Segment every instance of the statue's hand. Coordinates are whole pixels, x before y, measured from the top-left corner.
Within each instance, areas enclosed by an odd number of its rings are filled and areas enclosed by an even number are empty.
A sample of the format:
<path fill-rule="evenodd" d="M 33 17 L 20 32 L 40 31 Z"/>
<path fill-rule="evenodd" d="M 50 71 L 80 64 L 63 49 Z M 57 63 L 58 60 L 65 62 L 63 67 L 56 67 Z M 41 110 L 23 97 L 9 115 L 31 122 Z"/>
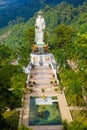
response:
<path fill-rule="evenodd" d="M 36 29 L 40 29 L 38 28 L 40 27 L 36 26 L 35 25 Z"/>

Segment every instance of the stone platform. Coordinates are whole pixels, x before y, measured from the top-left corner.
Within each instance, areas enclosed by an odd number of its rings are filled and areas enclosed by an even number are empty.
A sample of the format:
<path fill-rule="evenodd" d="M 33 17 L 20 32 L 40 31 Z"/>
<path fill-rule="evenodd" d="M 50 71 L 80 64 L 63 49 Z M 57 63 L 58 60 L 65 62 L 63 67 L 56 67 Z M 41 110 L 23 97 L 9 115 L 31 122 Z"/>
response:
<path fill-rule="evenodd" d="M 41 53 L 43 54 L 35 53 L 31 53 L 30 55 L 31 63 L 35 65 L 38 65 L 43 64 L 41 65 L 45 64 L 43 65 L 47 64 L 46 65 L 51 63 L 53 59 L 54 59 L 53 54 L 46 52 L 48 53 Z"/>

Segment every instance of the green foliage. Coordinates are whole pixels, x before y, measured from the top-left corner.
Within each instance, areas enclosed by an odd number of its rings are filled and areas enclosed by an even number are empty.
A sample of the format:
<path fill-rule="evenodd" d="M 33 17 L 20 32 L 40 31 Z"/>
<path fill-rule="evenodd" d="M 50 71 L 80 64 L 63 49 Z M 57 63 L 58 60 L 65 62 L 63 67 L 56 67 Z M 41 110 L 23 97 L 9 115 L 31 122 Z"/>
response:
<path fill-rule="evenodd" d="M 16 72 L 17 74 L 17 69 L 16 65 L 15 67 L 11 65 L 10 65 L 6 64 L 8 65 L 3 65 L 0 69 L 0 75 L 1 73 L 0 80 L 0 94 L 1 92 L 0 99 L 0 103 L 1 107 L 0 111 L 3 111 L 7 108 L 5 107 L 10 107 L 11 101 L 12 96 L 13 98 L 13 92 L 9 89 L 11 89 L 11 78 Z"/>
<path fill-rule="evenodd" d="M 8 111 L 3 114 L 3 115 L 6 122 L 6 126 L 5 124 L 3 127 L 4 130 L 10 129 L 8 130 L 17 130 L 18 128 L 19 116 L 19 112 L 17 111 Z"/>
<path fill-rule="evenodd" d="M 82 124 L 83 123 L 77 122 L 79 121 L 74 121 L 70 123 L 67 123 L 67 121 L 63 121 L 63 126 L 64 126 L 63 130 L 86 130 L 87 126 Z"/>
<path fill-rule="evenodd" d="M 66 65 L 66 57 L 64 49 L 58 48 L 58 50 L 57 48 L 55 52 L 55 49 L 52 49 L 52 53 L 53 53 L 58 64 L 58 66 L 61 66 Z M 55 45 L 55 47 L 56 47 L 56 46 Z"/>
<path fill-rule="evenodd" d="M 32 128 L 29 128 L 23 125 L 17 130 L 32 130 Z"/>
<path fill-rule="evenodd" d="M 23 45 L 22 43 L 21 49 L 20 47 L 18 54 L 19 52 L 20 58 L 19 63 L 23 65 L 22 66 L 24 65 L 25 66 L 28 64 L 29 60 L 30 53 L 31 51 L 32 45 L 34 42 L 34 34 L 35 36 L 34 32 L 34 28 L 27 28 L 29 29 L 25 30 L 24 35 L 22 39 Z"/>
<path fill-rule="evenodd" d="M 24 92 L 25 85 L 26 83 L 25 84 L 26 79 L 26 75 L 22 73 L 18 73 L 14 75 L 11 77 L 11 88 L 13 93 L 13 97 L 12 95 L 10 103 L 10 108 L 13 109 L 17 107 L 20 107 L 21 105 L 21 100 L 23 96 Z"/>
<path fill-rule="evenodd" d="M 22 39 L 24 31 L 24 25 L 22 24 L 18 24 L 16 25 L 15 25 L 11 27 L 8 26 L 8 27 L 3 30 L 3 33 L 1 37 L 1 40 L 0 40 L 2 44 L 4 44 L 10 48 L 14 50 L 16 49 L 14 48 L 19 48 L 20 47 L 22 43 Z M 3 36 L 4 38 L 5 39 L 2 38 Z"/>
<path fill-rule="evenodd" d="M 60 24 L 62 25 L 57 26 L 55 30 L 55 32 L 57 36 L 57 42 L 56 40 L 57 44 L 56 42 L 57 45 L 55 46 L 60 47 L 64 48 L 64 47 L 67 43 L 71 43 L 72 41 L 72 37 L 74 34 L 74 29 L 73 31 L 72 27 L 64 25 L 65 24 Z"/>
<path fill-rule="evenodd" d="M 13 56 L 13 52 L 11 52 L 11 50 L 7 47 L 4 45 L 0 45 L 0 61 L 1 59 L 0 66 L 0 76 L 1 74 L 0 79 L 0 124 L 3 124 L 1 125 L 0 126 L 1 129 L 2 127 L 2 125 L 5 124 L 10 128 L 9 124 L 10 123 L 5 120 L 7 119 L 4 119 L 3 115 L 2 115 L 5 110 L 10 109 L 10 110 L 12 109 L 16 109 L 14 108 L 20 107 L 21 103 L 21 98 L 22 98 L 25 85 L 26 77 L 21 71 L 20 67 L 19 66 L 15 66 L 11 65 L 11 60 Z M 10 124 L 12 128 L 17 126 Z M 18 123 L 18 120 L 17 121 Z"/>
<path fill-rule="evenodd" d="M 65 50 L 66 56 L 68 59 L 73 59 L 73 61 L 79 61 L 80 64 L 80 59 L 82 61 L 83 59 L 84 64 L 82 63 L 84 65 L 86 65 L 87 53 L 86 54 L 87 50 L 87 44 L 86 46 L 87 41 L 87 37 L 86 39 L 87 35 L 86 37 L 87 34 L 78 34 L 77 38 L 75 40 L 72 44 L 68 44 L 65 46 Z"/>
<path fill-rule="evenodd" d="M 2 65 L 8 63 L 9 63 L 10 60 L 9 60 L 11 56 L 11 50 L 7 47 L 5 45 L 1 45 L 0 43 L 0 65 Z"/>
<path fill-rule="evenodd" d="M 9 58 L 9 57 L 11 54 L 10 50 L 11 51 L 8 47 L 4 46 L 6 45 L 1 45 L 0 43 L 0 56 L 2 59 L 6 59 Z"/>
<path fill-rule="evenodd" d="M 34 28 L 29 28 L 25 30 L 24 35 L 23 41 L 26 43 L 27 42 L 31 44 L 31 46 L 34 42 L 34 38 L 35 34 Z"/>
<path fill-rule="evenodd" d="M 0 68 L 0 74 L 3 76 L 0 76 L 0 94 L 1 92 L 0 99 L 0 104 L 2 108 L 1 110 L 3 110 L 7 107 L 9 107 L 11 109 L 15 108 L 20 106 L 22 95 L 23 97 L 23 89 L 25 86 L 25 79 L 23 74 L 21 74 L 20 73 L 17 66 L 7 65 L 3 66 L 2 66 L 1 70 Z M 18 78 L 15 77 L 17 77 L 17 72 L 18 74 Z M 17 79 L 20 78 L 22 79 L 19 80 Z M 13 81 L 10 80 L 13 79 Z M 19 76 L 20 74 L 20 77 Z"/>
<path fill-rule="evenodd" d="M 60 79 L 61 77 L 60 84 L 62 88 L 62 86 L 66 87 L 65 92 L 67 99 L 69 105 L 74 106 L 83 106 L 84 104 L 83 98 L 82 95 L 82 83 L 83 85 L 82 80 L 80 74 L 81 73 L 77 73 L 72 70 L 65 69 L 65 71 L 63 70 L 60 74 Z"/>

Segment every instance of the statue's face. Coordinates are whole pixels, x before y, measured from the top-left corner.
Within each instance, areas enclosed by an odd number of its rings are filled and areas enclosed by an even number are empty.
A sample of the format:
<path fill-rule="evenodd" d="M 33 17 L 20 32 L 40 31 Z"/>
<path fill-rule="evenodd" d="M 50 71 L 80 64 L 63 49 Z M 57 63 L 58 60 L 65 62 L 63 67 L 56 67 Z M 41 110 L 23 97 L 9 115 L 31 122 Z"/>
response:
<path fill-rule="evenodd" d="M 40 18 L 42 18 L 42 15 L 40 14 L 37 16 Z"/>

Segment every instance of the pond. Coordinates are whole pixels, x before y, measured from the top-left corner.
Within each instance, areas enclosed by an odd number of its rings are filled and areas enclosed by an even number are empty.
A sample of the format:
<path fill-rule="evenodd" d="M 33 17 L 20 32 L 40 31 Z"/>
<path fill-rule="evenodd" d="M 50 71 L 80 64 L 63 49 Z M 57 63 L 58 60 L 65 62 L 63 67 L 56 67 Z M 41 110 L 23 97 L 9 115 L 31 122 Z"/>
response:
<path fill-rule="evenodd" d="M 30 106 L 29 117 L 29 125 L 32 126 L 48 125 L 62 125 L 61 116 L 59 108 L 58 102 L 52 102 L 52 104 L 39 104 L 41 105 L 36 104 L 36 99 L 39 99 L 36 97 L 30 97 L 30 104 L 29 108 Z M 42 98 L 40 97 L 39 97 L 40 99 Z M 52 96 L 51 98 L 53 99 Z M 47 98 L 48 100 L 48 97 Z"/>

